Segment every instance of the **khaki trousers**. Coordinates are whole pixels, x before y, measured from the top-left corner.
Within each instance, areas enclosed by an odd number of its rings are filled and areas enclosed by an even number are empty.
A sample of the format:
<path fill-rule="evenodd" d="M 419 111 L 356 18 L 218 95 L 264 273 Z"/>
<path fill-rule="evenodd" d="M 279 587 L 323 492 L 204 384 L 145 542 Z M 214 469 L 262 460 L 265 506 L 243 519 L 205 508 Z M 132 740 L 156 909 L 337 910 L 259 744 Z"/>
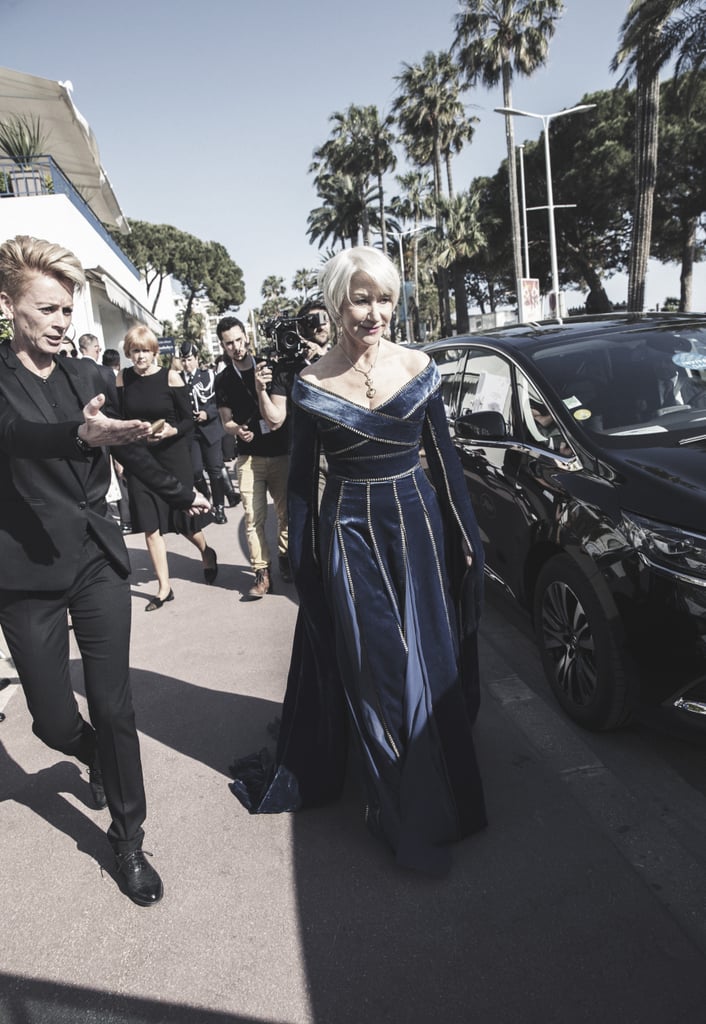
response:
<path fill-rule="evenodd" d="M 265 568 L 270 565 L 271 559 L 266 537 L 267 497 L 269 491 L 274 503 L 278 521 L 278 553 L 281 557 L 288 554 L 287 498 L 287 480 L 289 464 L 288 454 L 274 457 L 256 456 L 239 456 L 237 460 L 237 473 L 244 514 L 246 536 L 251 564 L 253 570 Z"/>

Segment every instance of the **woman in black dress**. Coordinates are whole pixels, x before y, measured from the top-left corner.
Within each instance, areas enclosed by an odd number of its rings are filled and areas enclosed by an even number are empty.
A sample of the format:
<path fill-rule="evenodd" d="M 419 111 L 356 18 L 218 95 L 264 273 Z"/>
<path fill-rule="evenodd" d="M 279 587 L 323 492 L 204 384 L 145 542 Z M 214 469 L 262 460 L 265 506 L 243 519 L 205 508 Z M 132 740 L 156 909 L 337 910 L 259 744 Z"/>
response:
<path fill-rule="evenodd" d="M 177 372 L 160 367 L 156 361 L 158 342 L 153 332 L 143 325 L 137 325 L 127 332 L 123 345 L 125 353 L 133 362 L 133 367 L 121 371 L 116 380 L 123 413 L 126 417 L 152 421 L 163 420 L 164 424 L 148 441 L 157 462 L 165 469 L 190 486 L 194 482 L 190 451 L 190 437 L 194 422 L 184 382 Z M 134 532 L 144 531 L 146 544 L 158 581 L 158 593 L 146 606 L 147 611 L 158 610 L 164 603 L 175 599 L 169 577 L 166 545 L 164 539 L 166 533 L 181 533 L 196 546 L 202 557 L 206 583 L 213 583 L 218 572 L 216 552 L 208 546 L 202 528 L 203 520 L 172 509 L 158 496 L 137 479 L 131 478 L 129 488 L 131 516 Z"/>

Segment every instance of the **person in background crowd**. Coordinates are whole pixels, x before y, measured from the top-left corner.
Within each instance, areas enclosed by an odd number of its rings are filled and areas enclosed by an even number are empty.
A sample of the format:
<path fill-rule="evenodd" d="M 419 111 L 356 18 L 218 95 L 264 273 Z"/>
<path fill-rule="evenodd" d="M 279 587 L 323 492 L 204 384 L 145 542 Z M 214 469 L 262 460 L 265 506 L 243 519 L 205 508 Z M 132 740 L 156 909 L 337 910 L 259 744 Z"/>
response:
<path fill-rule="evenodd" d="M 216 329 L 227 359 L 226 367 L 216 379 L 216 399 L 224 430 L 237 440 L 237 471 L 251 565 L 255 575 L 255 582 L 248 592 L 252 599 L 260 599 L 272 591 L 271 561 L 265 528 L 267 513 L 267 493 L 272 494 L 278 521 L 278 550 L 280 571 L 288 577 L 288 539 L 286 493 L 288 462 L 288 440 L 285 432 L 272 429 L 268 420 L 272 404 L 265 389 L 267 374 L 264 367 L 257 367 L 248 346 L 244 325 L 237 318 L 228 316 L 220 320 Z"/>
<path fill-rule="evenodd" d="M 286 431 L 289 444 L 289 428 L 290 399 L 295 379 L 301 370 L 320 359 L 330 348 L 331 333 L 329 316 L 322 298 L 308 300 L 297 313 L 297 332 L 301 338 L 301 350 L 292 358 L 279 358 L 273 369 L 265 363 L 258 365 L 259 375 L 258 386 L 263 389 L 268 399 L 266 410 L 267 421 L 271 429 Z M 322 496 L 327 468 L 325 456 L 321 453 L 319 491 Z M 291 581 L 288 558 L 286 564 L 280 563 L 280 571 L 284 580 Z"/>
<path fill-rule="evenodd" d="M 128 497 L 122 467 L 111 456 L 111 481 L 106 497 L 111 513 L 118 521 L 123 533 L 131 533 Z M 100 343 L 98 337 L 90 333 L 84 333 L 78 339 L 78 347 L 82 358 L 91 360 L 97 364 L 98 371 L 103 379 L 103 390 L 110 408 L 118 409 L 119 405 L 116 387 L 116 374 L 108 367 L 104 366 L 99 362 L 100 356 Z"/>
<path fill-rule="evenodd" d="M 357 246 L 340 252 L 324 266 L 320 279 L 327 308 L 336 324 L 337 345 L 302 372 L 294 383 L 289 491 L 290 555 L 300 604 L 275 759 L 255 754 L 237 760 L 232 767 L 234 793 L 252 813 L 288 811 L 329 801 L 341 793 L 347 761 L 347 735 L 353 733 L 365 784 L 365 821 L 372 832 L 393 850 L 400 865 L 439 875 L 449 868 L 448 844 L 486 825 L 483 791 L 474 751 L 472 727 L 478 708 L 477 626 L 481 603 L 483 549 L 460 462 L 452 443 L 441 398 L 439 371 L 426 353 L 394 344 L 386 338 L 401 284 L 394 264 L 377 249 Z M 322 445 L 330 468 L 319 508 L 316 483 Z M 431 481 L 421 464 L 422 447 Z"/>
<path fill-rule="evenodd" d="M 327 352 L 331 344 L 331 327 L 328 313 L 323 300 L 314 298 L 309 300 L 302 306 L 297 314 L 299 318 L 305 318 L 300 331 L 305 343 L 306 349 L 305 355 L 308 363 L 314 362 Z"/>
<path fill-rule="evenodd" d="M 60 347 L 58 354 L 59 355 L 64 357 L 77 358 L 78 353 L 75 345 L 73 341 L 67 338 L 63 338 Z"/>
<path fill-rule="evenodd" d="M 215 374 L 213 370 L 199 368 L 197 348 L 191 343 L 186 341 L 181 347 L 182 369 L 181 374 L 188 389 L 194 422 L 194 430 L 191 449 L 195 485 L 202 491 L 205 485 L 203 481 L 204 468 L 207 474 L 210 486 L 210 496 L 213 506 L 214 521 L 218 524 L 225 524 L 227 520 L 224 506 L 226 493 L 230 507 L 235 507 L 240 499 L 235 493 L 224 464 L 221 440 L 225 433 L 219 416 L 215 395 Z"/>
<path fill-rule="evenodd" d="M 78 346 L 79 352 L 82 358 L 87 357 L 93 359 L 96 363 L 100 365 L 100 341 L 96 335 L 89 333 L 85 333 L 78 337 Z"/>
<path fill-rule="evenodd" d="M 154 429 L 148 440 L 148 445 L 159 465 L 187 485 L 193 485 L 193 475 L 190 448 L 193 420 L 188 396 L 182 380 L 176 371 L 162 369 L 156 360 L 159 349 L 156 337 L 147 326 L 136 325 L 127 332 L 124 343 L 125 355 L 132 360 L 133 366 L 120 371 L 116 381 L 124 417 L 154 421 Z M 169 507 L 157 494 L 139 480 L 129 477 L 129 487 L 132 529 L 145 533 L 146 545 L 158 580 L 158 593 L 147 603 L 146 610 L 151 612 L 162 608 L 165 603 L 173 601 L 175 596 L 170 583 L 165 534 L 173 532 L 183 534 L 201 553 L 205 581 L 210 584 L 216 580 L 218 569 L 216 552 L 207 544 L 203 530 L 204 518 L 185 516 Z"/>
<path fill-rule="evenodd" d="M 132 526 L 130 521 L 129 496 L 127 482 L 122 466 L 116 460 L 111 459 L 120 490 L 120 495 L 117 501 L 117 517 L 123 533 L 132 534 Z M 120 370 L 120 353 L 115 349 L 109 348 L 104 350 L 102 358 L 102 366 L 110 370 L 115 378 Z"/>
<path fill-rule="evenodd" d="M 105 496 L 110 478 L 105 446 L 116 445 L 122 459 L 173 507 L 194 511 L 208 506 L 203 496 L 162 470 L 139 441 L 149 435 L 149 424 L 138 419 L 123 422 L 103 415 L 102 379 L 92 360 L 59 358 L 63 340 L 71 321 L 75 294 L 85 283 L 84 271 L 75 255 L 63 246 L 28 236 L 18 236 L 0 245 L 0 310 L 12 321 L 12 341 L 0 344 L 0 532 L 0 562 L 3 568 L 0 595 L 0 624 L 28 704 L 35 734 L 50 747 L 79 760 L 88 767 L 91 792 L 97 809 L 108 806 L 112 818 L 107 836 L 116 856 L 118 876 L 125 893 L 140 906 L 152 906 L 164 895 L 161 878 L 142 853 L 146 807 L 139 746 L 129 681 L 129 649 L 131 606 L 128 553 L 116 524 L 106 515 Z M 68 614 L 81 657 L 90 723 L 81 716 L 71 684 Z"/>
<path fill-rule="evenodd" d="M 99 371 L 105 383 L 105 392 L 106 396 L 110 401 L 111 406 L 117 408 L 118 403 L 117 398 L 115 375 L 111 369 L 102 365 L 100 361 L 100 343 L 98 337 L 89 333 L 85 333 L 78 338 L 78 347 L 82 358 L 90 358 L 97 364 Z"/>
<path fill-rule="evenodd" d="M 120 368 L 120 354 L 116 349 L 108 348 L 103 352 L 102 361 L 102 365 L 111 369 L 116 376 Z"/>

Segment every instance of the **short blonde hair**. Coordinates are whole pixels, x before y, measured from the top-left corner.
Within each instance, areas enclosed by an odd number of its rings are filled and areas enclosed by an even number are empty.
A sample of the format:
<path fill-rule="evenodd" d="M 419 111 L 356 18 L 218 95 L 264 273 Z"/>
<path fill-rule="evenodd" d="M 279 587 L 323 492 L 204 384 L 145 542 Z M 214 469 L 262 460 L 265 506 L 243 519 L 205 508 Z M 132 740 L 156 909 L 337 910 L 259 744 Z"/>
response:
<path fill-rule="evenodd" d="M 364 245 L 342 250 L 326 263 L 319 276 L 319 284 L 330 316 L 335 319 L 339 317 L 344 302 L 350 299 L 350 285 L 352 277 L 358 272 L 364 273 L 380 288 L 391 295 L 393 304 L 396 305 L 400 294 L 400 279 L 397 269 L 390 259 L 379 250 Z"/>
<path fill-rule="evenodd" d="M 82 288 L 86 282 L 83 268 L 77 257 L 68 249 L 58 244 L 26 235 L 19 235 L 0 244 L 0 289 L 15 300 L 22 294 L 31 275 L 37 273 L 54 277 L 66 284 L 73 290 Z"/>
<path fill-rule="evenodd" d="M 123 349 L 126 356 L 129 357 L 133 348 L 147 349 L 154 355 L 158 354 L 159 350 L 158 342 L 154 333 L 147 327 L 141 324 L 136 324 L 127 331 L 123 344 Z"/>

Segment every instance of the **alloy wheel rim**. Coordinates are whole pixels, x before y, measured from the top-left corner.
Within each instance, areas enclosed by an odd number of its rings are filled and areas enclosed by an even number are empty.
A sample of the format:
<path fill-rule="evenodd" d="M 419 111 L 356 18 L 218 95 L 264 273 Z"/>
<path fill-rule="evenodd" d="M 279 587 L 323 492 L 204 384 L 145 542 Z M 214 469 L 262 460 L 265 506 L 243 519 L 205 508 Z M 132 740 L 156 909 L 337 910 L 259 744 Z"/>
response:
<path fill-rule="evenodd" d="M 598 677 L 595 644 L 587 615 L 577 595 L 565 582 L 555 581 L 546 589 L 542 604 L 542 627 L 544 648 L 553 665 L 553 674 L 557 685 L 568 701 L 579 707 L 586 707 L 595 698 Z"/>

